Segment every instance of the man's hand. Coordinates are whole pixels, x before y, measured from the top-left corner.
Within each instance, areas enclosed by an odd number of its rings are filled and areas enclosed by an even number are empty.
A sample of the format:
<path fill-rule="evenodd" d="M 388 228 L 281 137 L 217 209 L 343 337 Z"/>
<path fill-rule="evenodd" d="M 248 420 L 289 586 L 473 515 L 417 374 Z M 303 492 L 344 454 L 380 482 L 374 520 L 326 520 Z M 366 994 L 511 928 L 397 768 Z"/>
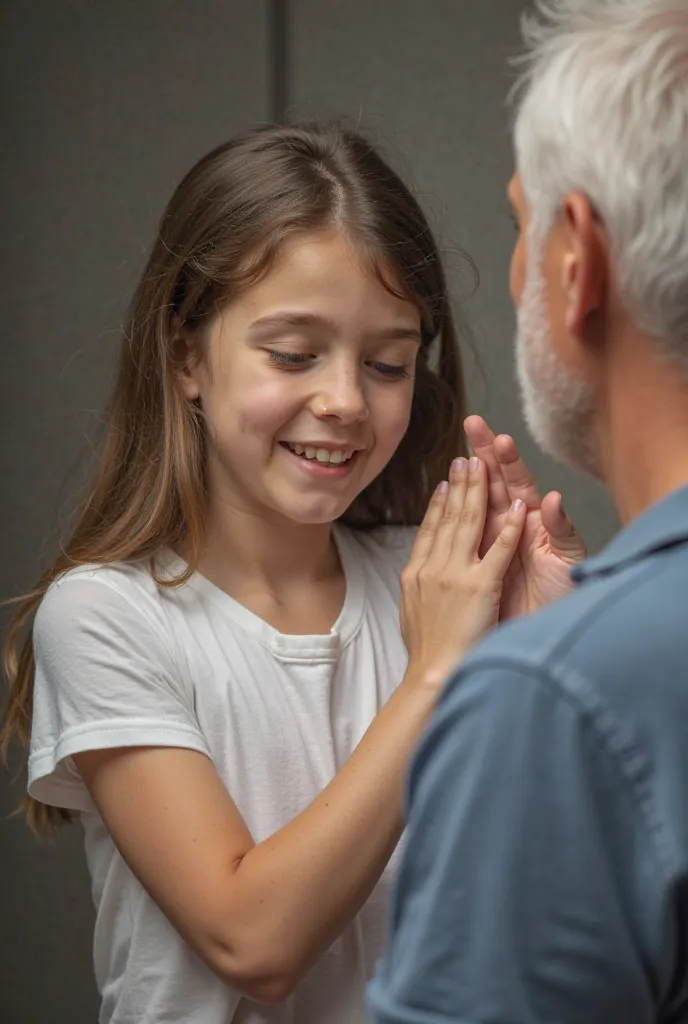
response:
<path fill-rule="evenodd" d="M 464 424 L 468 440 L 475 453 L 488 466 L 489 504 L 481 551 L 489 549 L 502 528 L 511 503 L 518 498 L 524 501 L 528 510 L 525 525 L 517 553 L 505 577 L 500 612 L 500 621 L 531 612 L 566 594 L 571 589 L 570 574 L 571 567 L 586 557 L 585 545 L 563 510 L 561 495 L 552 491 L 542 499 L 532 477 L 520 457 L 513 439 L 507 435 L 495 436 L 481 416 L 469 416 Z"/>

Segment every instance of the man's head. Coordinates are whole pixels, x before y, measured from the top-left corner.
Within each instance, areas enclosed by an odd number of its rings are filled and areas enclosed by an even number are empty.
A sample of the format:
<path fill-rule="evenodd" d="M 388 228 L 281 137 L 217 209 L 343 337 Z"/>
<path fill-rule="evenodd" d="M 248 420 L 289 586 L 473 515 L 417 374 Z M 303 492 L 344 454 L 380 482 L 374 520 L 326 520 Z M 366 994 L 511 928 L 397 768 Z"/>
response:
<path fill-rule="evenodd" d="M 511 291 L 518 310 L 517 364 L 528 425 L 539 444 L 554 456 L 594 475 L 604 475 L 599 428 L 612 348 L 618 357 L 618 338 L 643 336 L 661 358 L 669 359 L 688 374 L 688 0 L 537 0 L 537 14 L 525 21 L 525 71 L 518 90 L 515 141 L 517 171 L 509 187 L 509 199 L 519 221 L 520 236 L 512 260 Z"/>

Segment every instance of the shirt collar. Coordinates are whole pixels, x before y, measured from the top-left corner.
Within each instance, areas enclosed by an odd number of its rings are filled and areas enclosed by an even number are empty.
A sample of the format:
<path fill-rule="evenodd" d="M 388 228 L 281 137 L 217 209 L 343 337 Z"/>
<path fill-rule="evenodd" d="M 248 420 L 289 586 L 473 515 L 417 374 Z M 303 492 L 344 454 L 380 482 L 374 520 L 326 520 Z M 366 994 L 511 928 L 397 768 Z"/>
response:
<path fill-rule="evenodd" d="M 673 492 L 648 508 L 620 532 L 599 554 L 588 559 L 573 568 L 572 577 L 575 582 L 581 582 L 593 576 L 614 572 L 631 563 L 641 560 L 655 551 L 688 542 L 688 485 Z"/>

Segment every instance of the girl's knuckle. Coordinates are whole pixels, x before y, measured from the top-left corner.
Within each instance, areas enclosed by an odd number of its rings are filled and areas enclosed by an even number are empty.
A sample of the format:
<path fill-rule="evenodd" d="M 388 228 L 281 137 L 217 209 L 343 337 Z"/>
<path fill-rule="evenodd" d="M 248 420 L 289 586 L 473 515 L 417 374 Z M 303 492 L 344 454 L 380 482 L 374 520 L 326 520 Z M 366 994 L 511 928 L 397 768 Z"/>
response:
<path fill-rule="evenodd" d="M 412 566 L 407 566 L 402 571 L 400 575 L 400 581 L 402 588 L 407 588 L 413 584 L 414 584 L 417 578 L 417 572 Z"/>
<path fill-rule="evenodd" d="M 426 564 L 418 570 L 417 577 L 418 583 L 423 586 L 428 584 L 431 580 L 433 578 L 433 574 Z"/>

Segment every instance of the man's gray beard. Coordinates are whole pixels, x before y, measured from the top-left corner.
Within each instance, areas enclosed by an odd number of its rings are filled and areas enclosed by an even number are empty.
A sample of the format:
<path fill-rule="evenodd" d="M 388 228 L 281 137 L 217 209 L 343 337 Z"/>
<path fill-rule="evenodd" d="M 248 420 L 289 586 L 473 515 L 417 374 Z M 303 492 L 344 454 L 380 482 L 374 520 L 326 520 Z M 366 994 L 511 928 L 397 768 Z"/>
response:
<path fill-rule="evenodd" d="M 593 390 L 588 383 L 577 378 L 558 357 L 551 341 L 544 274 L 542 268 L 542 245 L 534 245 L 531 237 L 527 261 L 525 286 L 517 312 L 516 365 L 524 416 L 530 433 L 541 449 L 554 458 L 576 469 L 599 478 L 601 474 L 598 454 L 595 449 L 593 432 L 594 402 Z"/>

